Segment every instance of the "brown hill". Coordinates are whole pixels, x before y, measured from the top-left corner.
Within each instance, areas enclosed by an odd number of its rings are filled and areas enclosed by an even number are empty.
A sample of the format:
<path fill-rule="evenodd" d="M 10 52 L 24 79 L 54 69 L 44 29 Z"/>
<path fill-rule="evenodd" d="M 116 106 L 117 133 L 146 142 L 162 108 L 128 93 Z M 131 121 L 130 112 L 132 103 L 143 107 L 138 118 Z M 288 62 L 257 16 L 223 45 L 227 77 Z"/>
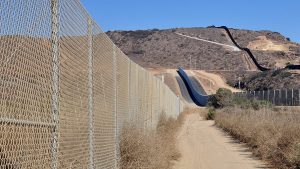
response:
<path fill-rule="evenodd" d="M 226 79 L 228 83 L 233 84 L 237 81 L 237 77 L 252 77 L 258 71 L 245 52 L 235 49 L 234 45 L 224 30 L 219 28 L 210 27 L 206 28 L 181 28 L 162 30 L 155 29 L 149 30 L 127 31 L 110 31 L 106 33 L 118 47 L 133 60 L 142 66 L 148 68 L 162 68 L 175 69 L 181 66 L 187 69 L 204 70 L 221 75 Z M 257 60 L 262 65 L 273 69 L 277 69 L 283 67 L 287 64 L 300 64 L 300 45 L 291 41 L 279 33 L 270 31 L 254 31 L 248 30 L 230 29 L 235 40 L 243 47 L 247 47 L 251 49 Z M 285 79 L 291 83 L 293 88 L 300 88 L 300 82 L 294 78 L 289 77 Z M 265 88 L 282 87 L 282 84 L 277 84 L 274 80 L 271 84 L 267 83 Z M 291 85 L 283 85 L 283 87 L 291 87 Z M 258 78 L 255 83 L 260 83 Z M 252 78 L 253 84 L 256 79 Z M 279 76 L 274 78 L 281 78 Z"/>
<path fill-rule="evenodd" d="M 295 64 L 300 64 L 300 45 L 296 43 L 290 41 L 290 39 L 283 36 L 279 32 L 263 31 L 254 31 L 246 30 L 230 29 L 230 31 L 237 42 L 243 47 L 248 47 L 253 53 L 261 65 L 268 67 L 283 67 L 290 63 Z"/>
<path fill-rule="evenodd" d="M 264 72 L 260 72 L 254 75 L 250 76 L 245 79 L 246 84 L 246 88 L 249 90 L 260 90 L 275 89 L 273 90 L 282 89 L 299 89 L 300 87 L 300 75 L 298 72 L 292 71 L 288 71 L 284 69 L 280 69 L 278 70 L 273 70 Z"/>
<path fill-rule="evenodd" d="M 168 30 L 156 30 L 134 31 L 123 31 L 107 32 L 108 35 L 118 47 L 133 60 L 144 67 L 159 68 L 177 68 L 181 66 L 185 68 L 201 69 L 206 70 L 244 70 L 246 66 L 240 58 L 243 53 L 239 51 L 233 52 L 231 50 L 221 46 L 183 37 L 176 34 L 177 33 L 184 33 L 192 31 L 194 29 L 170 29 Z M 208 37 L 212 40 L 217 40 L 220 36 L 220 41 L 230 43 L 222 34 L 223 34 L 222 30 L 209 28 L 210 29 L 203 29 L 203 32 L 206 38 Z M 189 64 L 191 60 L 192 64 Z"/>

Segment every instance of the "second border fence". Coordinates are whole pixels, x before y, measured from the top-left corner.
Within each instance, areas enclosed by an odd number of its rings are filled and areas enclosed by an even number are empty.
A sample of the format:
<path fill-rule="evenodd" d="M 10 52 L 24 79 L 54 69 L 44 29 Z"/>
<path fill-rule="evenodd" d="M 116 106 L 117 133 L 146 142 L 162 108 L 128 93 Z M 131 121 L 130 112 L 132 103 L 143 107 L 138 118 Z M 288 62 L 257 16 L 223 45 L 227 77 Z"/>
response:
<path fill-rule="evenodd" d="M 279 89 L 277 90 L 273 90 L 255 91 L 251 91 L 235 93 L 236 96 L 239 97 L 243 97 L 249 99 L 265 100 L 277 106 L 300 106 L 300 89 Z"/>

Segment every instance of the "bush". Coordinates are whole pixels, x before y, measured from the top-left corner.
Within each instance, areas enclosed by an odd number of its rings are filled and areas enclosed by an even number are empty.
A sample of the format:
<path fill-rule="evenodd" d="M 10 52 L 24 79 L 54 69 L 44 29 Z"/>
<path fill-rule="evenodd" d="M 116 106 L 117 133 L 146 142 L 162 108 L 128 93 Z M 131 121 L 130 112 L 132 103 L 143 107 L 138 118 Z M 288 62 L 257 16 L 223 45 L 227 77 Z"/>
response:
<path fill-rule="evenodd" d="M 241 108 L 242 109 L 250 109 L 259 110 L 263 108 L 271 108 L 273 107 L 272 103 L 271 103 L 268 101 L 262 100 L 250 99 L 238 97 L 235 97 L 233 100 L 233 104 L 237 107 Z"/>
<path fill-rule="evenodd" d="M 208 111 L 207 115 L 206 116 L 206 120 L 214 120 L 216 112 L 217 111 L 213 108 L 210 108 Z"/>
<path fill-rule="evenodd" d="M 213 107 L 216 108 L 222 108 L 230 106 L 233 106 L 233 96 L 232 92 L 228 89 L 221 88 L 217 90 L 216 94 L 211 96 L 209 99 L 208 105 Z"/>
<path fill-rule="evenodd" d="M 261 72 L 254 74 L 250 76 L 245 79 L 247 83 L 248 82 L 255 80 L 259 78 L 266 78 L 267 77 L 269 72 L 268 71 L 265 71 Z"/>
<path fill-rule="evenodd" d="M 282 78 L 290 77 L 292 74 L 293 73 L 287 72 L 282 72 L 280 75 L 281 79 Z"/>

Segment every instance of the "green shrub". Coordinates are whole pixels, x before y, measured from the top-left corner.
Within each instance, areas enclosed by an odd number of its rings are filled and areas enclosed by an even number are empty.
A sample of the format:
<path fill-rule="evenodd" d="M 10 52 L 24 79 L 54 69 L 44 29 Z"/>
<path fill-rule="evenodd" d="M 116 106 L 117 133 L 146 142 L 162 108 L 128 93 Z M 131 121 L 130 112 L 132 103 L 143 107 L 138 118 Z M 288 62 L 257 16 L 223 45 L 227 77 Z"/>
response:
<path fill-rule="evenodd" d="M 215 108 L 233 107 L 234 106 L 239 107 L 243 109 L 250 109 L 259 110 L 263 108 L 273 108 L 273 105 L 269 101 L 253 99 L 249 99 L 241 97 L 235 97 L 231 91 L 227 89 L 219 88 L 215 95 L 210 96 L 208 104 L 208 106 Z"/>
<path fill-rule="evenodd" d="M 250 77 L 246 78 L 246 81 L 249 81 L 247 82 L 252 81 L 259 78 L 266 78 L 268 75 L 268 71 L 263 71 L 265 72 L 261 72 L 251 75 Z"/>
<path fill-rule="evenodd" d="M 249 99 L 245 98 L 235 97 L 233 101 L 233 104 L 237 107 L 241 108 L 242 109 L 250 109 L 259 110 L 263 108 L 269 108 L 273 107 L 271 103 L 268 101 L 263 100 Z"/>
<path fill-rule="evenodd" d="M 293 73 L 287 72 L 282 72 L 280 75 L 281 79 L 282 78 L 290 77 L 292 74 Z"/>
<path fill-rule="evenodd" d="M 219 89 L 218 89 L 215 95 L 210 96 L 208 105 L 213 107 L 216 108 L 222 108 L 230 106 L 233 106 L 233 96 L 232 92 L 228 89 L 221 88 Z"/>
<path fill-rule="evenodd" d="M 282 78 L 290 77 L 292 74 L 293 73 L 288 72 L 283 69 L 279 69 L 274 71 L 273 71 L 271 75 L 273 77 L 278 76 Z"/>
<path fill-rule="evenodd" d="M 206 116 L 206 120 L 214 120 L 216 114 L 216 110 L 214 108 L 210 108 Z"/>
<path fill-rule="evenodd" d="M 278 70 L 273 71 L 271 75 L 273 77 L 274 77 L 280 74 L 282 71 L 281 69 L 276 69 Z"/>

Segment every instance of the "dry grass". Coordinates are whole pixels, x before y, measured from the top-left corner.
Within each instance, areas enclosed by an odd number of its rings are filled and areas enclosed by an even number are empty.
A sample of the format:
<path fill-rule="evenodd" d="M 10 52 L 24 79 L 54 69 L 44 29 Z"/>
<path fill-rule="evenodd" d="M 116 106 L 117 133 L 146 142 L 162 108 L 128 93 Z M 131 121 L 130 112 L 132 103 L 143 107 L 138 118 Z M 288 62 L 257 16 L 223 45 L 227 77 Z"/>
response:
<path fill-rule="evenodd" d="M 128 124 L 123 128 L 121 136 L 120 147 L 120 152 L 121 156 L 120 163 L 120 168 L 125 169 L 140 169 L 144 168 L 151 169 L 170 169 L 173 165 L 173 161 L 180 159 L 180 154 L 176 146 L 176 136 L 179 129 L 183 123 L 185 115 L 190 112 L 186 110 L 177 119 L 171 118 L 167 118 L 164 112 L 161 116 L 157 126 L 155 129 L 149 130 L 142 129 L 133 124 Z"/>
<path fill-rule="evenodd" d="M 201 118 L 202 117 L 206 117 L 208 110 L 207 108 L 202 108 L 197 107 L 193 108 L 186 108 L 184 112 L 183 113 L 184 118 L 186 115 L 193 114 L 199 114 Z"/>
<path fill-rule="evenodd" d="M 250 109 L 226 108 L 218 111 L 216 114 L 215 120 L 217 125 L 241 141 L 247 143 L 252 148 L 254 155 L 268 161 L 276 167 L 281 169 L 292 168 L 300 168 L 300 111 L 295 109 L 269 109 L 267 108 L 255 111 Z"/>

